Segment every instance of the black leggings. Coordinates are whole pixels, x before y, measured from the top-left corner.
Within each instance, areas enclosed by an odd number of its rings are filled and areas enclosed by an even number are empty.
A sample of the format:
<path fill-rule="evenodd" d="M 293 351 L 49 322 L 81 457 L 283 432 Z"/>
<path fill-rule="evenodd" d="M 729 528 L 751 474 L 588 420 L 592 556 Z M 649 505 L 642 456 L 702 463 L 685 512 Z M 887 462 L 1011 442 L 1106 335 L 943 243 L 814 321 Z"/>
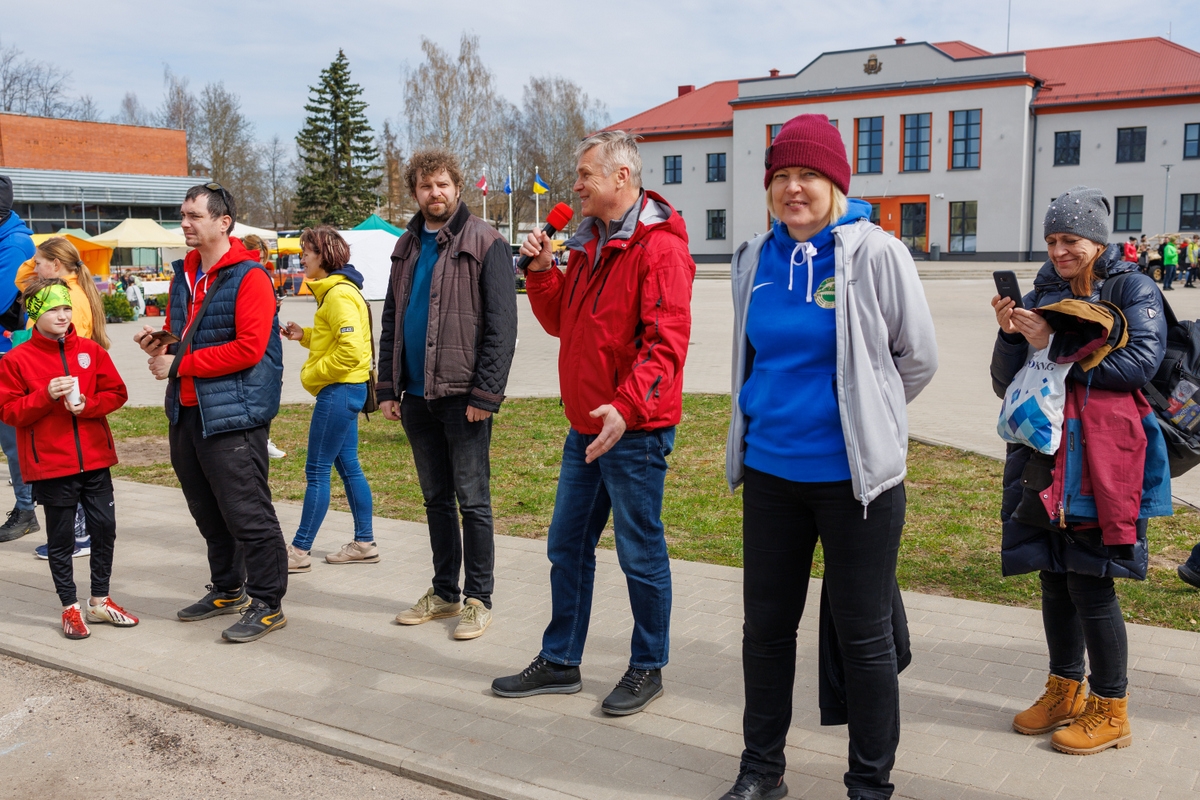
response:
<path fill-rule="evenodd" d="M 897 662 L 892 623 L 897 557 L 907 501 L 903 484 L 883 493 L 865 509 L 853 493 L 850 482 L 798 483 L 747 468 L 744 491 L 744 613 L 743 664 L 746 702 L 743 723 L 745 746 L 741 766 L 779 774 L 785 770 L 784 748 L 792 714 L 798 626 L 804 610 L 814 549 L 819 538 L 824 551 L 825 587 L 844 662 L 849 738 L 849 767 L 844 779 L 852 797 L 889 798 L 894 790 L 890 778 L 900 734 Z"/>
<path fill-rule="evenodd" d="M 1125 624 L 1111 577 L 1103 578 L 1074 573 L 1059 573 L 1042 571 L 1040 575 L 1042 588 L 1042 614 L 1050 658 L 1050 673 L 1079 682 L 1085 677 L 1084 656 L 1086 650 L 1091 670 L 1088 680 L 1092 692 L 1105 698 L 1124 698 L 1127 692 L 1128 647 Z"/>
<path fill-rule="evenodd" d="M 73 573 L 73 557 L 75 546 L 75 523 L 77 506 L 82 505 L 91 542 L 90 568 L 91 574 L 91 597 L 108 596 L 116 529 L 114 498 L 110 472 L 107 468 L 69 476 L 32 482 L 33 496 L 43 506 L 46 518 L 48 559 L 56 591 L 63 606 L 69 606 L 77 601 L 77 591 Z"/>

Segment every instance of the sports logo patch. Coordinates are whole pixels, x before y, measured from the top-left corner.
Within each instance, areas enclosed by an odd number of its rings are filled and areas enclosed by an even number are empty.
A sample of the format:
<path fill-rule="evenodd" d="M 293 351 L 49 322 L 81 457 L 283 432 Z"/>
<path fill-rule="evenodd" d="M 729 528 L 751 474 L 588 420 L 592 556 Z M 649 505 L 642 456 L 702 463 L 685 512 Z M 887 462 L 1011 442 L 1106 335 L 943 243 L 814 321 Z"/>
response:
<path fill-rule="evenodd" d="M 825 309 L 833 309 L 835 306 L 835 279 L 832 277 L 828 277 L 821 282 L 814 293 L 814 299 L 819 307 Z"/>
<path fill-rule="evenodd" d="M 82 352 L 78 354 L 77 359 L 80 367 L 84 369 L 89 368 L 91 363 L 91 359 L 89 354 Z"/>
<path fill-rule="evenodd" d="M 345 326 L 347 327 L 342 327 L 340 330 L 341 333 L 347 333 L 355 331 L 353 326 Z"/>

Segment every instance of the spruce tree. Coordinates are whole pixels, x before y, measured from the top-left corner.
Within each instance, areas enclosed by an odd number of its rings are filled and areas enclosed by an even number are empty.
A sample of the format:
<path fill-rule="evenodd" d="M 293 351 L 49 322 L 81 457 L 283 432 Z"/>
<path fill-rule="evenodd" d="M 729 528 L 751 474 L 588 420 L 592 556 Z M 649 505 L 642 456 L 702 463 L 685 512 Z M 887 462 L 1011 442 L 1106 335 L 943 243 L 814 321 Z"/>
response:
<path fill-rule="evenodd" d="M 310 88 L 309 102 L 304 106 L 308 114 L 303 128 L 296 139 L 302 167 L 298 182 L 296 218 L 300 226 L 328 224 L 343 228 L 355 225 L 371 214 L 375 207 L 378 178 L 374 173 L 378 155 L 373 141 L 372 130 L 364 114 L 367 104 L 360 99 L 362 87 L 351 81 L 348 60 L 340 49 L 337 58 L 321 73 L 318 86 Z"/>

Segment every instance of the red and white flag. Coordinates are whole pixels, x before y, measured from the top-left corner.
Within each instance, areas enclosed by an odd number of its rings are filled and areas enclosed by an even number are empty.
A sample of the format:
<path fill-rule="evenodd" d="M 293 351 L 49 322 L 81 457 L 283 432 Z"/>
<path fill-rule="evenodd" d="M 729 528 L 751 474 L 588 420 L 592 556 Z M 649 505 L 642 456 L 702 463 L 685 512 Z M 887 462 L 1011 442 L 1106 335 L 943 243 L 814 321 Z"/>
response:
<path fill-rule="evenodd" d="M 481 189 L 483 195 L 486 196 L 488 191 L 488 185 L 486 175 L 483 175 L 477 183 L 476 186 Z"/>

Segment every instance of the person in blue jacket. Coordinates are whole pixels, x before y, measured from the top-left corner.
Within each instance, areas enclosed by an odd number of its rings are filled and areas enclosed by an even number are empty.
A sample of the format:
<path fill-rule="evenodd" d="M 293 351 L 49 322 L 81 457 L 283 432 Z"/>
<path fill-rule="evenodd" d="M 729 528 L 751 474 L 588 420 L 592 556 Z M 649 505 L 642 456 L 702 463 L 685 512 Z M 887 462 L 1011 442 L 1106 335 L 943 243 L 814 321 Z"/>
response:
<path fill-rule="evenodd" d="M 17 271 L 21 264 L 33 257 L 35 250 L 31 230 L 13 209 L 14 194 L 11 179 L 0 174 L 0 315 L 11 308 L 20 294 L 15 280 Z M 11 541 L 41 529 L 36 517 L 31 488 L 22 481 L 17 452 L 16 432 L 13 427 L 0 423 L 0 446 L 7 461 L 16 503 L 5 522 L 0 527 L 0 542 Z M 0 330 L 0 358 L 11 348 L 10 331 Z"/>
<path fill-rule="evenodd" d="M 1039 571 L 1042 594 L 1042 613 L 1049 656 L 1049 676 L 1043 697 L 1013 719 L 1013 730 L 1029 735 L 1055 732 L 1050 745 L 1064 753 L 1085 755 L 1132 742 L 1127 712 L 1128 646 L 1125 627 L 1113 578 L 1145 579 L 1148 566 L 1147 519 L 1138 519 L 1134 545 L 1104 545 L 1099 528 L 1055 527 L 1043 509 L 1038 517 L 1038 492 L 1050 484 L 1050 469 L 1029 446 L 1009 443 L 1003 477 L 1001 562 L 1005 576 Z M 1129 341 L 1085 373 L 1077 363 L 1068 376 L 1081 386 L 1120 392 L 1137 392 L 1155 375 L 1165 355 L 1167 332 L 1162 296 L 1154 280 L 1123 259 L 1120 245 L 1108 245 L 1109 202 L 1100 190 L 1078 186 L 1054 199 L 1046 212 L 1044 233 L 1050 259 L 1042 266 L 1020 308 L 998 295 L 991 300 L 1000 329 L 994 348 L 990 370 L 995 393 L 1002 398 L 1033 350 L 1047 347 L 1051 330 L 1044 318 L 1030 310 L 1071 298 L 1099 302 L 1103 283 L 1123 273 L 1134 273 L 1118 282 L 1110 300 L 1125 316 Z M 1085 652 L 1090 673 L 1085 676 Z"/>

